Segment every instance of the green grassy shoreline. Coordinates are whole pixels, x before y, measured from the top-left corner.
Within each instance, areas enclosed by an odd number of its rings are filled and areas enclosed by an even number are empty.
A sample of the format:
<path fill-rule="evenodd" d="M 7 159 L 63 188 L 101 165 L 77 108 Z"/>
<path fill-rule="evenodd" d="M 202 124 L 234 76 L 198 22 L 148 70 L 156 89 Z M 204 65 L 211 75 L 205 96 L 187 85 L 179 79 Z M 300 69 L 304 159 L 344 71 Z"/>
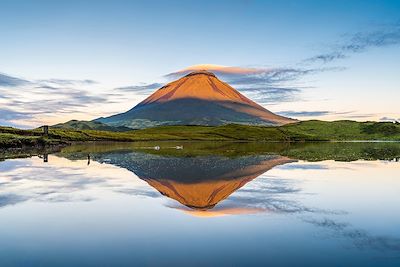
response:
<path fill-rule="evenodd" d="M 81 130 L 50 127 L 48 136 L 43 136 L 41 128 L 30 130 L 24 130 L 8 127 L 0 127 L 0 148 L 5 149 L 10 149 L 30 147 L 42 147 L 65 146 L 73 143 L 82 142 L 114 141 L 123 142 L 152 141 L 219 141 L 242 142 L 305 142 L 328 141 L 340 142 L 369 141 L 400 141 L 400 124 L 396 124 L 387 122 L 369 122 L 339 121 L 329 122 L 312 120 L 276 127 L 253 126 L 232 124 L 220 126 L 164 126 L 139 130 L 125 131 Z"/>

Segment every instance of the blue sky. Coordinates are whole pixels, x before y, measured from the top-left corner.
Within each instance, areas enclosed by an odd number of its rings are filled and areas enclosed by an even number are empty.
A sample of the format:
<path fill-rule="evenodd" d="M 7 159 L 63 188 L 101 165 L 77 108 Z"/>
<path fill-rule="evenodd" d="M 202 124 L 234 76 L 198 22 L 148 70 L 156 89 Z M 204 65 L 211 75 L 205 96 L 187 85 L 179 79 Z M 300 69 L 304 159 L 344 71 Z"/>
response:
<path fill-rule="evenodd" d="M 124 111 L 132 107 L 158 86 L 169 81 L 171 77 L 166 75 L 196 64 L 211 64 L 259 69 L 255 75 L 228 75 L 221 72 L 221 77 L 245 94 L 272 111 L 301 119 L 349 119 L 362 120 L 399 119 L 400 77 L 400 1 L 138 1 L 53 1 L 1 0 L 0 8 L 0 125 L 31 127 L 74 119 L 90 119 Z"/>

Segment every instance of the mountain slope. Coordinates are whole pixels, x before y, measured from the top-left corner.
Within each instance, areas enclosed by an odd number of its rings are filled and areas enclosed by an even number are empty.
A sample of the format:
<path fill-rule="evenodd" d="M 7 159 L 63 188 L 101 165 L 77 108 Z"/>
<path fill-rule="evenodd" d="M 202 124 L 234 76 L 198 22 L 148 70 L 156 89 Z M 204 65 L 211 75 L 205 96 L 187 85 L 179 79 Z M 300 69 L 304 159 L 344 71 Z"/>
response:
<path fill-rule="evenodd" d="M 205 71 L 195 71 L 185 76 L 162 87 L 133 108 L 127 112 L 104 118 L 100 118 L 95 120 L 113 126 L 124 126 L 134 128 L 144 128 L 162 125 L 221 125 L 230 123 L 234 123 L 254 125 L 280 125 L 295 122 L 295 120 L 274 114 L 243 95 L 227 84 L 221 81 L 212 73 Z"/>

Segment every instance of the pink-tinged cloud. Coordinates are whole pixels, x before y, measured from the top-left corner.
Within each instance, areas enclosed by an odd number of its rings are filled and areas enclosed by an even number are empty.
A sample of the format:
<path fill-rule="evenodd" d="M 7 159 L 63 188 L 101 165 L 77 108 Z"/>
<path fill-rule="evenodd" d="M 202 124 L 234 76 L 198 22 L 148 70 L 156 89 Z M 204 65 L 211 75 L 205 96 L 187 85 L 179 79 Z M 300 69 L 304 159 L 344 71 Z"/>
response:
<path fill-rule="evenodd" d="M 265 69 L 253 68 L 247 68 L 231 66 L 227 66 L 211 64 L 201 64 L 197 65 L 193 65 L 188 67 L 166 75 L 168 77 L 174 77 L 188 74 L 189 73 L 195 71 L 199 71 L 204 70 L 212 72 L 217 74 L 234 75 L 244 75 L 257 74 L 262 73 L 266 71 Z"/>

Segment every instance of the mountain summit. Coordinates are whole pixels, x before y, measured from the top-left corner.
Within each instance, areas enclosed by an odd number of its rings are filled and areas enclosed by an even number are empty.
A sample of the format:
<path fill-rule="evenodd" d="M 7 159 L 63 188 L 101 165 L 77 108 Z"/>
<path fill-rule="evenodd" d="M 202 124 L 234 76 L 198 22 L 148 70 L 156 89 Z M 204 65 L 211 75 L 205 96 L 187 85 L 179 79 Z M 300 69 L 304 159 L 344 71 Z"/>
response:
<path fill-rule="evenodd" d="M 243 95 L 226 83 L 218 79 L 213 73 L 201 70 L 192 72 L 177 80 L 167 84 L 156 91 L 129 111 L 105 118 L 100 118 L 96 120 L 112 126 L 123 126 L 136 129 L 162 125 L 219 125 L 231 123 L 258 125 L 280 125 L 295 122 L 295 120 L 274 114 Z"/>

